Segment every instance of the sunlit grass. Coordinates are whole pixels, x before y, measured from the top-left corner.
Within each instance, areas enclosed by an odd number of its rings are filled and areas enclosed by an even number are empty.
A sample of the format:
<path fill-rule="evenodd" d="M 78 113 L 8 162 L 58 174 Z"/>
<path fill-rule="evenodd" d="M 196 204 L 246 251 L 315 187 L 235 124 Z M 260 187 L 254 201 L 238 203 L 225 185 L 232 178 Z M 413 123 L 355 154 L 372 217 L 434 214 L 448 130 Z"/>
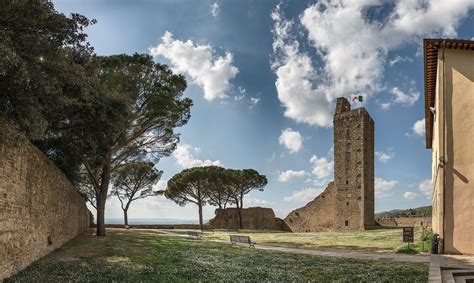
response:
<path fill-rule="evenodd" d="M 402 242 L 402 228 L 385 228 L 383 229 L 378 229 L 362 231 L 344 232 L 326 232 L 304 233 L 268 232 L 244 230 L 239 231 L 239 234 L 249 235 L 253 241 L 263 244 L 267 244 L 286 247 L 294 247 L 318 249 L 330 249 L 355 250 L 375 252 L 386 252 L 393 253 L 397 252 L 406 253 L 411 253 L 428 252 L 430 248 L 430 242 L 431 232 L 425 232 L 425 244 L 423 248 L 422 235 L 422 228 L 415 228 L 415 243 L 410 244 L 410 249 L 407 249 L 407 244 Z M 204 237 L 212 239 L 229 240 L 229 234 L 236 234 L 236 232 L 217 231 L 213 232 L 204 232 Z"/>
<path fill-rule="evenodd" d="M 193 240 L 183 237 L 168 236 L 150 232 L 138 231 L 108 231 L 108 237 L 96 237 L 89 235 L 80 236 L 55 252 L 33 264 L 25 270 L 4 282 L 83 282 L 87 281 L 100 282 L 182 282 L 195 281 L 214 282 L 218 281 L 239 282 L 243 281 L 258 282 L 268 281 L 285 282 L 322 282 L 333 281 L 356 282 L 426 282 L 428 273 L 428 265 L 423 263 L 402 263 L 383 261 L 373 261 L 283 253 L 233 246 L 225 244 L 199 240 Z"/>

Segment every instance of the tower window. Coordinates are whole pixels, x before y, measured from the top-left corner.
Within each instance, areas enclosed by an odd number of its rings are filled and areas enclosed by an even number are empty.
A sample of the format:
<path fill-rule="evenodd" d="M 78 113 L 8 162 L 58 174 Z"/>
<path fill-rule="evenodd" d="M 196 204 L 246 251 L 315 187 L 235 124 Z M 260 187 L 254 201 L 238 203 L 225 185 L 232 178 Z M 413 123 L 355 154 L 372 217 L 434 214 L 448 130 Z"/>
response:
<path fill-rule="evenodd" d="M 349 204 L 349 202 L 346 202 L 347 207 Z"/>
<path fill-rule="evenodd" d="M 348 220 L 345 220 L 345 226 L 348 226 Z"/>
<path fill-rule="evenodd" d="M 346 185 L 348 185 L 348 180 L 346 180 Z"/>

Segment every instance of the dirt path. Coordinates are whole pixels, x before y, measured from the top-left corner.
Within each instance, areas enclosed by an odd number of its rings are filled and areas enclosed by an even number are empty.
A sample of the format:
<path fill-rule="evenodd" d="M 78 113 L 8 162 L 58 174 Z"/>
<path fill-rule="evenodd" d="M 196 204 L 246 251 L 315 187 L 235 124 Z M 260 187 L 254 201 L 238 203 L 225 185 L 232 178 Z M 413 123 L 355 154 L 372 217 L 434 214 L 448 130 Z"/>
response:
<path fill-rule="evenodd" d="M 375 253 L 355 251 L 325 250 L 320 250 L 301 248 L 278 247 L 266 244 L 256 244 L 255 249 L 274 251 L 289 253 L 312 255 L 319 256 L 352 258 L 366 260 L 378 260 L 392 262 L 390 261 L 403 262 L 412 262 L 429 263 L 430 259 L 430 256 L 426 254 L 422 255 L 408 255 L 402 254 L 380 253 Z M 188 238 L 187 234 L 179 234 L 168 230 L 154 229 L 136 229 L 140 231 L 146 231 L 178 237 L 183 237 Z M 202 238 L 202 240 L 227 244 L 232 244 L 228 241 L 213 239 Z M 117 230 L 122 228 L 113 228 Z M 240 246 L 246 247 L 246 245 L 242 245 Z"/>

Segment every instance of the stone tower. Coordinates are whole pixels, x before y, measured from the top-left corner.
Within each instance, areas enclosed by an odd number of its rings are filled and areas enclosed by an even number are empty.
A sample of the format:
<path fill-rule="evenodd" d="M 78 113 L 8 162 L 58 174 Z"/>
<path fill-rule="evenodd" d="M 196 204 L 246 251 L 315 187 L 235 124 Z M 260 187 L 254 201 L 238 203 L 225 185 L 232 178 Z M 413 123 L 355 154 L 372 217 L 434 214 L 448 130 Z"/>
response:
<path fill-rule="evenodd" d="M 334 116 L 334 153 L 335 203 L 333 228 L 337 230 L 351 230 L 358 229 L 363 230 L 374 226 L 375 222 L 374 217 L 374 122 L 365 108 L 360 108 L 352 110 L 350 104 L 346 98 L 341 97 L 337 99 L 336 110 Z"/>

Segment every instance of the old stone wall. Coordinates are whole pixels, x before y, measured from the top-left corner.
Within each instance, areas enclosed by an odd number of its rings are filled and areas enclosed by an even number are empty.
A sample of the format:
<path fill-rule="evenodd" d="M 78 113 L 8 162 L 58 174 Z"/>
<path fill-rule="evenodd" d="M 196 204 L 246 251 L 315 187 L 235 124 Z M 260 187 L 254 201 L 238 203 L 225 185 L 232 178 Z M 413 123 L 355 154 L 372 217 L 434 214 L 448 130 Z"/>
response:
<path fill-rule="evenodd" d="M 292 230 L 301 232 L 310 231 L 345 230 L 364 230 L 375 226 L 374 213 L 374 122 L 365 108 L 352 109 L 349 102 L 345 97 L 337 98 L 336 108 L 333 121 L 334 125 L 334 181 L 330 183 L 324 192 L 304 207 L 293 211 L 284 220 Z"/>
<path fill-rule="evenodd" d="M 243 229 L 262 230 L 290 231 L 288 227 L 282 219 L 276 218 L 272 208 L 252 207 L 242 209 L 242 219 Z M 209 225 L 217 229 L 239 229 L 239 217 L 237 208 L 228 208 L 224 209 L 215 209 L 215 218 L 209 220 Z"/>
<path fill-rule="evenodd" d="M 307 204 L 303 207 L 292 211 L 288 215 L 284 220 L 293 232 L 311 232 L 328 231 L 332 230 L 334 224 L 335 202 L 335 185 L 332 181 L 325 190 L 312 201 Z"/>
<path fill-rule="evenodd" d="M 338 98 L 337 103 L 336 110 L 334 117 L 334 175 L 336 188 L 335 205 L 337 209 L 335 213 L 334 228 L 339 230 L 354 229 L 366 229 L 374 226 L 374 130 L 374 122 L 366 110 L 362 108 L 350 110 L 349 102 L 344 98 Z"/>
<path fill-rule="evenodd" d="M 0 280 L 21 270 L 34 261 L 46 255 L 88 228 L 90 220 L 90 215 L 83 199 L 65 176 L 48 158 L 17 131 L 4 119 L 0 117 Z"/>
<path fill-rule="evenodd" d="M 394 227 L 410 227 L 408 226 L 419 227 L 424 226 L 431 227 L 432 222 L 432 218 L 430 217 L 398 217 L 394 218 L 379 218 L 376 220 L 379 224 L 383 226 Z"/>

